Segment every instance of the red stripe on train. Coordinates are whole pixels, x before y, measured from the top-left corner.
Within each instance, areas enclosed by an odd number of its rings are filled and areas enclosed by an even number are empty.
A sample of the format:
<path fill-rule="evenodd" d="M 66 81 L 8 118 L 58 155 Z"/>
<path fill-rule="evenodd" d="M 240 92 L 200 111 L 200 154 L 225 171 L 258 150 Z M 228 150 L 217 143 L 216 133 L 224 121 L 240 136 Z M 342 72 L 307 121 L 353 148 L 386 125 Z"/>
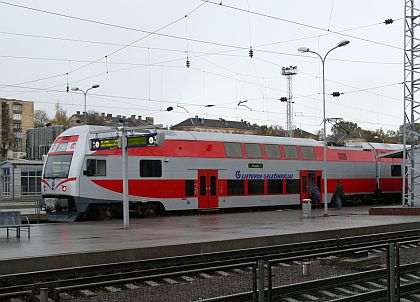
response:
<path fill-rule="evenodd" d="M 141 196 L 153 198 L 185 198 L 185 180 L 129 180 L 129 193 L 133 196 Z M 376 189 L 376 179 L 340 179 L 344 189 L 345 194 L 360 193 L 374 193 Z M 122 193 L 122 189 L 123 185 L 122 180 L 91 180 L 92 182 L 99 186 L 111 191 Z M 381 189 L 384 191 L 401 191 L 401 178 L 395 178 L 391 179 L 382 179 L 384 185 Z M 227 179 L 218 179 L 218 190 L 217 195 L 221 197 L 230 195 L 227 194 Z M 328 179 L 328 193 L 334 193 L 337 179 Z M 285 180 L 283 180 L 283 193 L 278 195 L 287 195 L 286 191 Z M 268 193 L 266 188 L 265 193 L 260 195 L 273 195 Z M 257 195 L 252 195 L 244 194 L 244 196 L 255 196 Z M 194 180 L 196 188 L 197 182 L 198 181 Z"/>
<path fill-rule="evenodd" d="M 73 142 L 77 142 L 78 140 L 79 135 L 73 135 L 71 136 L 61 136 L 56 139 L 54 143 L 58 143 Z"/>

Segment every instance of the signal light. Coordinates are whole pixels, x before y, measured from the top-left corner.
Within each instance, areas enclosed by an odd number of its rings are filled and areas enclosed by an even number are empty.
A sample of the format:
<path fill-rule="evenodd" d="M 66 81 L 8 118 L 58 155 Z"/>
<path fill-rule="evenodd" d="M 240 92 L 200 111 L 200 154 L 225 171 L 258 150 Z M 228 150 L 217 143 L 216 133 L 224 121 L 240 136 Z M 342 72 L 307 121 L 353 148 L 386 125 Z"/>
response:
<path fill-rule="evenodd" d="M 254 53 L 251 45 L 249 52 L 249 57 L 252 58 L 253 58 Z"/>
<path fill-rule="evenodd" d="M 287 100 L 287 97 L 281 97 L 280 100 L 282 102 L 287 102 L 288 98 Z"/>
<path fill-rule="evenodd" d="M 190 68 L 190 61 L 188 57 L 187 58 L 186 63 L 186 67 L 189 68 Z"/>
<path fill-rule="evenodd" d="M 65 192 L 67 191 L 67 186 L 63 185 L 62 187 L 62 191 Z"/>
<path fill-rule="evenodd" d="M 342 94 L 339 92 L 333 92 L 332 95 L 334 97 L 338 97 Z"/>
<path fill-rule="evenodd" d="M 392 19 L 387 19 L 383 22 L 387 25 L 392 24 L 394 20 Z"/>

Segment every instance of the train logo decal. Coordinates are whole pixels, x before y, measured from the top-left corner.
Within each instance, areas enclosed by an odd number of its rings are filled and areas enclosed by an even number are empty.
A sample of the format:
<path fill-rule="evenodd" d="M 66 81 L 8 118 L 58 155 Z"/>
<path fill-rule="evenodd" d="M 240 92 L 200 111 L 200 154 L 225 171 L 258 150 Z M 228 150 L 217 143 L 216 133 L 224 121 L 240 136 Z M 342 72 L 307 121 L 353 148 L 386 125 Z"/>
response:
<path fill-rule="evenodd" d="M 236 170 L 235 175 L 236 179 L 293 179 L 293 173 L 243 173 L 242 174 L 240 170 Z"/>

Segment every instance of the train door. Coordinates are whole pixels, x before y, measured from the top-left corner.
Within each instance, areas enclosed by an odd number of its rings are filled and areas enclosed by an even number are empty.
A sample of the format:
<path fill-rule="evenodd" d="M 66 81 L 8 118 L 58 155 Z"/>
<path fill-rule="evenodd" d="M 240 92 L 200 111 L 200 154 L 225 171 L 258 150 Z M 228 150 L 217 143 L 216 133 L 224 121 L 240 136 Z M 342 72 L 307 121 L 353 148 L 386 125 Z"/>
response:
<path fill-rule="evenodd" d="M 300 171 L 300 182 L 301 186 L 300 195 L 300 202 L 301 202 L 305 199 L 309 199 L 310 197 L 310 188 L 308 182 L 308 171 Z"/>
<path fill-rule="evenodd" d="M 198 185 L 199 189 L 198 200 L 198 208 L 218 208 L 218 190 L 217 186 L 218 180 L 218 170 L 198 170 Z"/>
<path fill-rule="evenodd" d="M 303 199 L 310 199 L 311 197 L 311 193 L 312 187 L 316 185 L 319 189 L 321 195 L 320 200 L 322 200 L 322 189 L 321 182 L 322 172 L 320 171 L 300 171 L 300 175 L 301 191 L 300 195 L 301 203 Z"/>

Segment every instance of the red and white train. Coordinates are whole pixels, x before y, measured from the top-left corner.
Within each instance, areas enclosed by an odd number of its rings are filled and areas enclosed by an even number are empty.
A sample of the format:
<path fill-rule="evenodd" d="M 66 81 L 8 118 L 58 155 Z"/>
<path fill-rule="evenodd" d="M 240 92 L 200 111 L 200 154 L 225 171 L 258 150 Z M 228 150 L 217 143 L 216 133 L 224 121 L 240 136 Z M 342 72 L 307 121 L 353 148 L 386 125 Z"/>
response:
<path fill-rule="evenodd" d="M 164 136 L 163 144 L 156 146 L 128 148 L 128 168 L 130 213 L 135 212 L 139 215 L 152 216 L 166 211 L 278 206 L 299 204 L 309 196 L 311 186 L 317 185 L 323 195 L 322 173 L 323 167 L 323 143 L 312 139 L 306 139 L 247 135 L 159 130 Z M 56 139 L 45 160 L 42 179 L 42 194 L 50 220 L 100 219 L 122 215 L 122 153 L 120 148 L 105 150 L 91 150 L 93 139 L 106 128 L 97 126 L 80 126 L 68 129 Z M 394 194 L 401 199 L 402 181 L 401 171 L 402 159 L 381 158 L 381 155 L 403 149 L 401 145 L 359 142 L 345 147 L 329 146 L 327 150 L 328 196 L 329 201 L 339 179 L 342 183 L 346 196 L 363 200 L 379 193 Z"/>

